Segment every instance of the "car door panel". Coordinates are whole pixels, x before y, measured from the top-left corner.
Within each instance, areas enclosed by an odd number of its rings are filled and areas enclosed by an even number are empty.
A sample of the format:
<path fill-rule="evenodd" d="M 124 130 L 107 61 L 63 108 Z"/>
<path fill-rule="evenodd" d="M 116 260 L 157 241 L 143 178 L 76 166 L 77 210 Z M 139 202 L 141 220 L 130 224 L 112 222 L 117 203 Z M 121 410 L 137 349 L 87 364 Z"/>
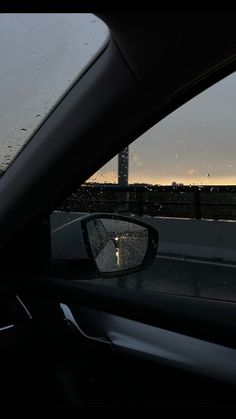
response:
<path fill-rule="evenodd" d="M 135 291 L 127 289 L 103 286 L 92 283 L 80 281 L 74 281 L 59 279 L 55 277 L 32 275 L 21 275 L 17 276 L 13 275 L 16 289 L 23 290 L 27 290 L 34 295 L 40 296 L 44 298 L 49 298 L 60 303 L 68 303 L 99 310 L 137 321 L 197 338 L 203 339 L 207 341 L 224 345 L 234 348 L 236 347 L 236 340 L 235 336 L 236 326 L 234 321 L 236 313 L 236 308 L 235 304 L 231 302 L 191 297 L 147 291 Z"/>
<path fill-rule="evenodd" d="M 66 401 L 73 404 L 157 404 L 206 404 L 218 402 L 224 404 L 233 403 L 235 384 L 236 347 L 232 331 L 234 327 L 232 318 L 235 308 L 233 304 L 222 302 L 214 306 L 214 301 L 206 301 L 190 298 L 192 310 L 189 310 L 189 297 L 155 294 L 138 292 L 130 294 L 128 290 L 113 289 L 109 287 L 51 278 L 20 276 L 14 280 L 16 288 L 36 318 L 42 332 L 47 338 L 47 343 L 51 348 L 50 353 L 54 354 L 55 372 Z M 202 318 L 208 309 L 207 325 L 208 337 L 204 328 Z M 222 321 L 220 327 L 218 319 L 221 315 Z M 188 323 L 191 319 L 191 334 Z M 216 334 L 216 323 L 219 330 Z"/>
<path fill-rule="evenodd" d="M 92 333 L 96 336 L 101 335 L 104 337 L 92 337 L 92 339 L 97 339 L 112 345 L 117 352 L 130 354 L 143 359 L 149 359 L 154 362 L 162 363 L 189 371 L 201 374 L 234 384 L 236 383 L 236 350 L 231 348 L 194 338 L 178 333 L 156 327 L 99 311 L 80 308 L 77 322 L 77 325 L 82 324 L 87 337 L 91 339 L 87 334 L 88 327 L 84 326 L 88 324 L 94 328 Z M 96 333 L 95 325 L 99 325 Z"/>

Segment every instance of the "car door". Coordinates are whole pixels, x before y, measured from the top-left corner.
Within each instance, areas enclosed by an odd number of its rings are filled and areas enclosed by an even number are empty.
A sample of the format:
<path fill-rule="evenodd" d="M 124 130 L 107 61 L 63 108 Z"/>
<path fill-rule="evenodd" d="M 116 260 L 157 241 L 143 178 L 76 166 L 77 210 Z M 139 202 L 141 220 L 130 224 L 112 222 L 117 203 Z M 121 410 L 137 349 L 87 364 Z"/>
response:
<path fill-rule="evenodd" d="M 234 404 L 235 374 L 235 360 L 234 323 L 235 305 L 229 302 L 210 301 L 202 299 L 141 291 L 142 293 L 127 289 L 80 282 L 40 276 L 15 276 L 14 287 L 37 322 L 42 343 L 48 346 L 45 354 L 38 348 L 36 354 L 49 360 L 65 402 L 88 404 L 154 404 Z"/>

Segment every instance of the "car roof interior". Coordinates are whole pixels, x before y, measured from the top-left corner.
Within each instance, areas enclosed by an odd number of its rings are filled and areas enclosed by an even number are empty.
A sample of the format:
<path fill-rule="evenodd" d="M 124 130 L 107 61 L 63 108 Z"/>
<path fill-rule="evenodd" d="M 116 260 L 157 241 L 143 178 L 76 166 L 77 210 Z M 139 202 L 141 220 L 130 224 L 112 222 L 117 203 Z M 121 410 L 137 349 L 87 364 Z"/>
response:
<path fill-rule="evenodd" d="M 236 39 L 235 14 L 115 14 L 97 13 L 99 17 L 109 26 L 110 37 L 104 48 L 67 93 L 35 133 L 29 142 L 5 173 L 0 182 L 0 227 L 1 231 L 0 247 L 4 246 L 13 236 L 28 224 L 44 217 L 54 209 L 56 205 L 111 158 L 155 123 L 200 92 L 235 70 L 235 51 Z"/>

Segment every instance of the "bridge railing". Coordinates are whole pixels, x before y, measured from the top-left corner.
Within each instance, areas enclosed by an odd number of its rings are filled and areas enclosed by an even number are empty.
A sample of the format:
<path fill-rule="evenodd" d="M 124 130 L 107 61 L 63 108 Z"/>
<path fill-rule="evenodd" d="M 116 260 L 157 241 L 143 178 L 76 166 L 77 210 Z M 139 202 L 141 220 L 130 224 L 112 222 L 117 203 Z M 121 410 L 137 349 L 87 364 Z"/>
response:
<path fill-rule="evenodd" d="M 183 218 L 208 219 L 215 219 L 236 220 L 236 186 L 171 186 L 131 185 L 126 187 L 122 187 L 118 185 L 98 185 L 86 184 L 82 186 L 67 199 L 62 204 L 59 209 L 64 211 L 85 212 L 131 213 L 140 216 L 153 216 Z"/>

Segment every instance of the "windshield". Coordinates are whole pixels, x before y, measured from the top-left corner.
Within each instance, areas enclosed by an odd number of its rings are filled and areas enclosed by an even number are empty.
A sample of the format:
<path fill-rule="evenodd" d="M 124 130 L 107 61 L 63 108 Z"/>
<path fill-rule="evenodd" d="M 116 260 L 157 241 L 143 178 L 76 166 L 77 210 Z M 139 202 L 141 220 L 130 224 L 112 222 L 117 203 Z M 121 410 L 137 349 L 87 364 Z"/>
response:
<path fill-rule="evenodd" d="M 0 14 L 0 173 L 4 172 L 30 138 L 32 134 L 54 107 L 59 100 L 76 80 L 88 64 L 104 46 L 108 38 L 108 30 L 106 25 L 93 14 L 50 14 L 38 13 L 28 14 Z"/>

